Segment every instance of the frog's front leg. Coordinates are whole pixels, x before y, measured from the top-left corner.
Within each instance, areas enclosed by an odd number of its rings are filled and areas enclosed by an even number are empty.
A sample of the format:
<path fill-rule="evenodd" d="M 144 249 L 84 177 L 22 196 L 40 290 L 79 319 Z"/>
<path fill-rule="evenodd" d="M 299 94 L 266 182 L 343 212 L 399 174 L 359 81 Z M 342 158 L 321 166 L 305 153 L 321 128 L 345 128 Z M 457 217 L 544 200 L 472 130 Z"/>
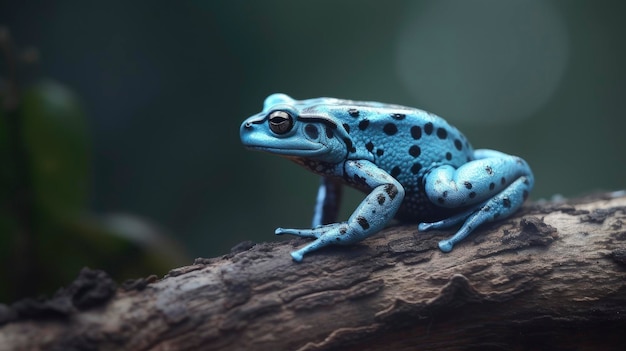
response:
<path fill-rule="evenodd" d="M 445 252 L 451 251 L 454 245 L 466 237 L 481 224 L 509 216 L 519 208 L 527 197 L 533 186 L 534 182 L 532 171 L 526 162 L 519 157 L 508 155 L 497 151 L 484 149 L 473 152 L 475 160 L 471 161 L 456 169 L 450 166 L 441 166 L 432 170 L 424 179 L 425 191 L 430 200 L 440 206 L 452 208 L 461 207 L 468 208 L 457 215 L 432 223 L 422 223 L 417 227 L 421 231 L 440 228 L 446 228 L 462 222 L 464 223 L 454 236 L 439 243 L 439 248 Z"/>
<path fill-rule="evenodd" d="M 276 229 L 276 234 L 289 234 L 307 237 L 315 237 L 316 240 L 302 248 L 291 253 L 294 260 L 300 262 L 305 254 L 328 245 L 341 244 L 350 244 L 360 241 L 382 229 L 394 216 L 399 208 L 404 197 L 404 189 L 401 184 L 387 173 L 369 161 L 359 160 L 349 160 L 344 163 L 343 172 L 343 177 L 359 183 L 372 189 L 346 222 L 336 223 L 325 225 L 312 229 L 286 229 L 280 228 Z"/>

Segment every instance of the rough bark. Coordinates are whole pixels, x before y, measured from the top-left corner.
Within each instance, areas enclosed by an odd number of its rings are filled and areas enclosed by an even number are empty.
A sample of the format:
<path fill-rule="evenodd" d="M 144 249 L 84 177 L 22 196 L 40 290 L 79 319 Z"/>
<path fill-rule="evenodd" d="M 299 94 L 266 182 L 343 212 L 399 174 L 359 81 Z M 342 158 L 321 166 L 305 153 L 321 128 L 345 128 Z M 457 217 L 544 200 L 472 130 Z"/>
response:
<path fill-rule="evenodd" d="M 288 252 L 307 241 L 299 239 L 283 242 L 238 245 L 231 254 L 219 258 L 199 259 L 192 265 L 175 269 L 163 278 L 150 277 L 126 284 L 119 288 L 102 272 L 84 270 L 73 284 L 47 301 L 26 300 L 0 308 L 0 349 L 89 350 L 405 350 L 625 350 L 626 335 L 626 195 L 615 193 L 571 201 L 529 204 L 514 217 L 483 227 L 449 253 L 444 255 L 436 247 L 437 241 L 451 232 L 418 233 L 413 225 L 393 226 L 357 245 L 324 249 L 306 256 L 301 264 L 292 261 Z"/>

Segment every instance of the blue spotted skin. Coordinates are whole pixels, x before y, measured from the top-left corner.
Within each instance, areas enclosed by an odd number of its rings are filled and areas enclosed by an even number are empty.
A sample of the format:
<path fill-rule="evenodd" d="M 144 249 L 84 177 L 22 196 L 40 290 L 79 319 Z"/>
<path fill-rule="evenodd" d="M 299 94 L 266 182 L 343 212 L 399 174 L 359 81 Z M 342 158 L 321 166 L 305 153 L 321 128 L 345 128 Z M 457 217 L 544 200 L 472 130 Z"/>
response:
<path fill-rule="evenodd" d="M 363 102 L 330 98 L 295 100 L 284 94 L 273 94 L 266 99 L 263 110 L 245 120 L 240 129 L 241 142 L 249 148 L 281 155 L 322 176 L 313 218 L 312 229 L 276 229 L 276 234 L 289 234 L 316 239 L 304 247 L 291 253 L 294 261 L 301 261 L 304 254 L 331 244 L 353 244 L 379 231 L 394 218 L 405 221 L 419 222 L 418 230 L 442 229 L 461 224 L 460 228 L 452 238 L 440 241 L 439 248 L 444 252 L 450 252 L 454 245 L 463 239 L 481 224 L 509 216 L 520 207 L 533 187 L 533 175 L 527 163 L 521 158 L 492 150 L 474 150 L 462 133 L 438 116 L 418 109 L 375 102 Z M 346 222 L 336 222 L 343 184 L 363 191 L 368 194 Z"/>

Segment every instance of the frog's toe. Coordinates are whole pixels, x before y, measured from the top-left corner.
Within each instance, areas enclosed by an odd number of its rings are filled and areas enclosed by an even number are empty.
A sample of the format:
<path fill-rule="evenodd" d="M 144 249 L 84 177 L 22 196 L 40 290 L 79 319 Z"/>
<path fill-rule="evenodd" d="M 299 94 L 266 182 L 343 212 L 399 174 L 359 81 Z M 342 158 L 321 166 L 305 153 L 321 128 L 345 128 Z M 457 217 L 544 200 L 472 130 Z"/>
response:
<path fill-rule="evenodd" d="M 435 227 L 434 223 L 430 223 L 424 222 L 418 224 L 418 231 L 427 231 L 434 228 Z"/>
<path fill-rule="evenodd" d="M 275 229 L 275 235 L 280 235 L 287 234 L 301 236 L 311 236 L 309 232 L 311 232 L 311 230 L 292 229 L 282 228 L 280 227 Z"/>
<path fill-rule="evenodd" d="M 280 227 L 275 230 L 275 234 L 278 235 L 288 234 L 302 237 L 313 238 L 317 238 L 322 234 L 324 233 L 324 230 L 320 229 L 290 229 L 280 228 Z"/>
<path fill-rule="evenodd" d="M 479 209 L 481 205 L 473 206 L 468 209 L 467 210 L 447 218 L 434 222 L 427 222 L 421 223 L 417 226 L 419 231 L 424 231 L 436 229 L 446 229 L 454 226 L 464 221 Z"/>
<path fill-rule="evenodd" d="M 457 224 L 467 216 L 462 217 L 460 218 L 456 218 L 456 216 L 450 218 L 435 222 L 427 222 L 419 223 L 418 226 L 418 231 L 425 231 L 437 229 L 445 229 L 453 226 Z"/>
<path fill-rule="evenodd" d="M 453 243 L 449 240 L 441 240 L 438 244 L 439 247 L 441 251 L 446 253 L 451 251 L 453 248 Z"/>
<path fill-rule="evenodd" d="M 303 254 L 298 251 L 294 251 L 290 253 L 290 254 L 294 261 L 299 262 L 301 262 L 303 258 Z"/>

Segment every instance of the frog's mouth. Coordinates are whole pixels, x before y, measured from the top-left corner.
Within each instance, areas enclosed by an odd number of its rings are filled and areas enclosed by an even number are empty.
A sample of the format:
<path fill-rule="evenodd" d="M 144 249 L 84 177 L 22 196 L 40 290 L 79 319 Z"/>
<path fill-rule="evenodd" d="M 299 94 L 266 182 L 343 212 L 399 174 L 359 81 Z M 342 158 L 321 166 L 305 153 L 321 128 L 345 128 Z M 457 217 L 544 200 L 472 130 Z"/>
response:
<path fill-rule="evenodd" d="M 286 143 L 281 141 L 280 145 L 272 145 L 264 144 L 260 145 L 253 143 L 247 143 L 242 139 L 244 146 L 249 149 L 261 151 L 286 156 L 305 156 L 309 157 L 322 155 L 326 153 L 326 149 L 324 145 L 319 144 L 309 145 L 302 145 L 302 143 L 296 143 L 293 145 L 288 145 L 294 143 Z"/>

